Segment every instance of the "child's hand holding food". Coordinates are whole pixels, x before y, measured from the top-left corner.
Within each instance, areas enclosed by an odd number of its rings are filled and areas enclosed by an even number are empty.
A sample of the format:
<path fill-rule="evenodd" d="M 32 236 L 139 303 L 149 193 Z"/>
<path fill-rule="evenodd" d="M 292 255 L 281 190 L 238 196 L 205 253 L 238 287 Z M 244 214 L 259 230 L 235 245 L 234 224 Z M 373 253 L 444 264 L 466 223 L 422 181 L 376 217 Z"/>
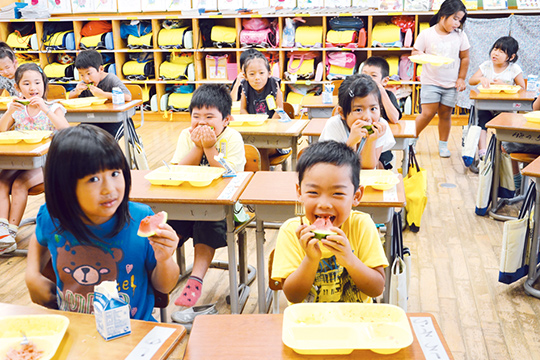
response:
<path fill-rule="evenodd" d="M 206 125 L 200 126 L 201 130 L 200 129 L 201 135 L 201 143 L 203 148 L 208 148 L 213 147 L 217 140 L 217 138 L 213 127 Z"/>

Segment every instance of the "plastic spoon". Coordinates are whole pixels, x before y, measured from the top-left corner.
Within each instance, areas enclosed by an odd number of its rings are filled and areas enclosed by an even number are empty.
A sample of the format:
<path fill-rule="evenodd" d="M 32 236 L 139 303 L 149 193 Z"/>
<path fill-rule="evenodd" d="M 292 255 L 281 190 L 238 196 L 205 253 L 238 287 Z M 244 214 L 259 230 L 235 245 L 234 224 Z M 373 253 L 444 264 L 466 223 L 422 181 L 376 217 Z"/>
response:
<path fill-rule="evenodd" d="M 162 160 L 162 161 L 165 165 L 167 168 L 169 173 L 169 180 L 172 180 L 172 176 L 170 174 L 172 171 L 172 170 L 168 164 L 165 160 Z"/>

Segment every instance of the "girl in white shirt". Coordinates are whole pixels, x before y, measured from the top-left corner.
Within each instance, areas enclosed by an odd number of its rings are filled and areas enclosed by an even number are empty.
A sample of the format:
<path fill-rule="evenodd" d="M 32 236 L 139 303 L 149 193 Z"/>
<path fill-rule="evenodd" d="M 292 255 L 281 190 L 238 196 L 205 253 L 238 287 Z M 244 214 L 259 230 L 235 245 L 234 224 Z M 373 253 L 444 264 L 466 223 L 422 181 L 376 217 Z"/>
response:
<path fill-rule="evenodd" d="M 331 140 L 345 143 L 356 151 L 361 159 L 361 165 L 363 169 L 375 169 L 379 164 L 379 159 L 381 152 L 389 150 L 395 145 L 395 140 L 386 120 L 382 119 L 380 115 L 382 102 L 378 86 L 370 76 L 363 74 L 356 74 L 346 78 L 340 86 L 338 96 L 338 115 L 331 117 L 327 122 L 320 136 L 320 141 Z M 362 149 L 358 149 L 364 137 L 366 139 Z"/>
<path fill-rule="evenodd" d="M 519 49 L 519 44 L 515 39 L 509 36 L 499 38 L 490 49 L 490 60 L 483 62 L 475 74 L 469 80 L 469 85 L 476 85 L 480 83 L 484 88 L 489 88 L 490 84 L 495 84 L 518 85 L 525 89 L 525 83 L 521 67 L 515 63 L 518 58 L 517 53 Z M 479 150 L 478 152 L 479 158 L 483 158 L 486 152 L 486 144 L 487 136 L 486 123 L 496 116 L 499 112 L 487 110 L 478 110 L 478 124 L 482 129 L 478 146 Z"/>

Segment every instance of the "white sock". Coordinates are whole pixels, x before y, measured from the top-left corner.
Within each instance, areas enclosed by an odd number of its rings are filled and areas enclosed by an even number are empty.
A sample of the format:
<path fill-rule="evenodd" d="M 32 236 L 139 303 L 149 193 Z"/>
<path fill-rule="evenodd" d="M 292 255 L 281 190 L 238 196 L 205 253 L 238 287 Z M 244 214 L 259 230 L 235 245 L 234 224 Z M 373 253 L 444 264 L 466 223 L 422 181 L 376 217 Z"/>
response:
<path fill-rule="evenodd" d="M 0 218 L 0 223 L 7 225 L 9 225 L 9 223 L 7 219 L 5 218 Z"/>
<path fill-rule="evenodd" d="M 446 141 L 439 141 L 439 148 L 448 148 L 448 142 Z"/>
<path fill-rule="evenodd" d="M 15 232 L 15 233 L 18 232 L 19 226 L 13 224 L 9 224 L 9 229 Z"/>

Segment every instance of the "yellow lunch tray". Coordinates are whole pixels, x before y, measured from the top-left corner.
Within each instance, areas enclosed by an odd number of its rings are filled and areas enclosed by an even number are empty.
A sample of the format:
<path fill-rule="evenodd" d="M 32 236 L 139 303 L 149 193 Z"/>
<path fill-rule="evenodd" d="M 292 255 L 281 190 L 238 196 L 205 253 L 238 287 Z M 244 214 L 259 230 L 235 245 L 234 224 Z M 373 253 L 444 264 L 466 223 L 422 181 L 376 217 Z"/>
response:
<path fill-rule="evenodd" d="M 232 102 L 232 106 L 231 113 L 234 114 L 240 114 L 241 104 L 241 102 L 239 101 L 234 101 Z"/>
<path fill-rule="evenodd" d="M 402 309 L 394 305 L 384 304 L 348 303 L 302 303 L 288 306 L 284 312 L 282 334 L 282 340 L 284 344 L 300 354 L 335 355 L 349 354 L 356 349 L 367 349 L 380 354 L 392 354 L 412 344 L 413 336 L 406 314 Z"/>
<path fill-rule="evenodd" d="M 16 131 L 8 131 L 0 133 L 0 144 L 15 144 L 21 141 L 28 143 L 39 143 L 44 139 L 50 137 L 53 131 L 30 130 L 26 130 L 20 131 L 14 130 Z"/>
<path fill-rule="evenodd" d="M 64 100 L 61 100 L 60 103 L 67 107 L 74 108 L 86 107 L 88 106 L 100 104 L 104 104 L 107 100 L 106 98 L 90 97 L 86 97 L 84 98 L 80 98 Z"/>
<path fill-rule="evenodd" d="M 230 121 L 229 125 L 234 126 L 247 126 L 245 125 L 258 126 L 264 124 L 268 119 L 268 114 L 232 114 L 233 120 Z"/>
<path fill-rule="evenodd" d="M 390 170 L 362 170 L 360 173 L 360 184 L 366 187 L 370 186 L 376 190 L 384 191 L 392 188 L 400 182 L 397 175 Z"/>
<path fill-rule="evenodd" d="M 482 85 L 478 86 L 478 90 L 482 93 L 487 93 L 491 94 L 503 92 L 511 94 L 514 94 L 518 92 L 522 88 L 519 86 L 510 85 L 506 85 L 500 84 L 501 85 L 493 84 L 488 88 L 484 88 Z"/>
<path fill-rule="evenodd" d="M 429 54 L 424 54 L 420 55 L 415 55 L 409 56 L 409 60 L 412 62 L 419 64 L 430 64 L 436 66 L 440 66 L 454 62 L 454 59 L 449 58 L 447 57 Z"/>
<path fill-rule="evenodd" d="M 69 324 L 69 319 L 61 315 L 23 315 L 19 316 L 10 316 L 0 318 L 0 359 L 5 359 L 8 351 L 21 348 L 20 344 L 23 339 L 21 333 L 22 330 L 30 342 L 34 344 L 36 349 L 43 352 L 39 360 L 49 360 L 54 356 L 63 338 Z"/>
<path fill-rule="evenodd" d="M 204 187 L 209 185 L 216 179 L 220 177 L 225 172 L 224 168 L 201 166 L 179 165 L 170 165 L 171 170 L 164 166 L 161 167 L 149 173 L 145 177 L 151 184 L 156 185 L 176 186 L 180 185 L 184 182 L 188 182 L 195 187 Z"/>
<path fill-rule="evenodd" d="M 540 111 L 534 111 L 530 112 L 523 114 L 527 121 L 528 122 L 536 123 L 540 123 Z"/>

